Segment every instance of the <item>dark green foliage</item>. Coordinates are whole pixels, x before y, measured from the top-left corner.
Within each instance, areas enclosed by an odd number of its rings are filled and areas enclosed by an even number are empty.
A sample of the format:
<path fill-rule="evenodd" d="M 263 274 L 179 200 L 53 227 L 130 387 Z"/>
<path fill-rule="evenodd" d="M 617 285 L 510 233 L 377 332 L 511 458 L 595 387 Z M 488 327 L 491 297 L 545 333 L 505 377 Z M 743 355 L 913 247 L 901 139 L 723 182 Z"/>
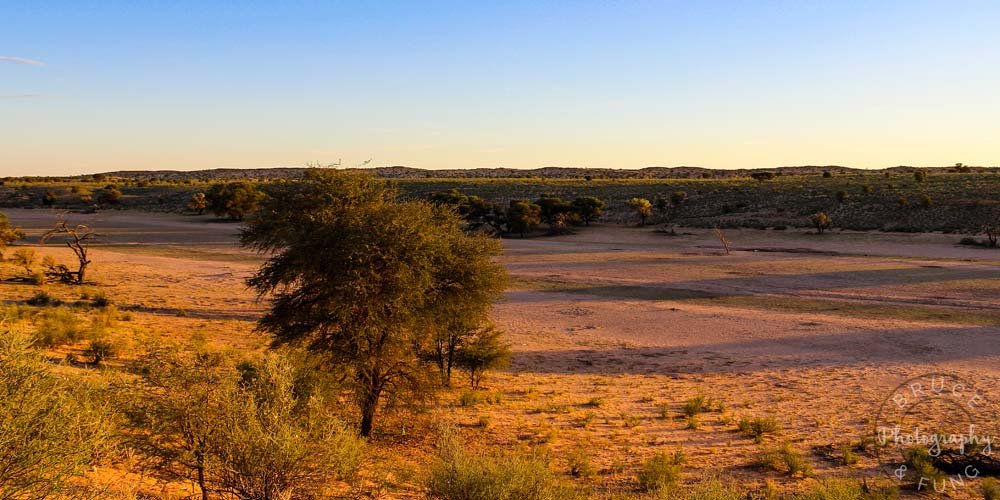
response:
<path fill-rule="evenodd" d="M 675 487 L 679 483 L 686 458 L 681 450 L 670 453 L 663 451 L 658 453 L 645 461 L 637 476 L 640 484 L 645 491 L 662 491 Z"/>
<path fill-rule="evenodd" d="M 507 365 L 511 354 L 510 347 L 503 341 L 501 332 L 490 325 L 479 329 L 459 347 L 457 355 L 457 364 L 469 373 L 472 389 L 478 389 L 485 370 L 501 368 Z"/>
<path fill-rule="evenodd" d="M 122 193 L 116 185 L 107 185 L 98 193 L 97 202 L 102 205 L 111 205 L 118 204 L 122 196 Z"/>
<path fill-rule="evenodd" d="M 225 216 L 233 220 L 242 220 L 249 215 L 257 211 L 266 197 L 264 193 L 248 182 L 231 182 L 229 183 L 221 183 L 212 185 L 205 195 L 209 207 L 216 216 L 221 217 Z"/>
<path fill-rule="evenodd" d="M 227 492 L 238 498 L 313 498 L 331 479 L 351 479 L 358 467 L 365 446 L 332 415 L 319 390 L 311 385 L 315 379 L 299 376 L 295 367 L 287 357 L 271 354 L 256 362 L 242 363 L 237 370 L 220 354 L 201 352 L 191 355 L 178 354 L 176 349 L 156 348 L 138 361 L 136 369 L 142 380 L 129 413 L 136 427 L 135 442 L 151 458 L 161 473 L 173 475 L 198 484 L 204 499 L 212 492 Z"/>
<path fill-rule="evenodd" d="M 572 202 L 572 206 L 579 215 L 582 221 L 589 226 L 590 222 L 598 218 L 602 213 L 606 205 L 604 201 L 594 196 L 578 197 Z"/>
<path fill-rule="evenodd" d="M 72 477 L 85 472 L 112 444 L 114 421 L 109 407 L 95 388 L 81 384 L 72 384 L 51 372 L 51 365 L 44 357 L 30 351 L 30 339 L 3 329 L 0 333 L 0 450 L 0 472 L 0 498 L 8 499 L 33 498 L 57 498 Z"/>
<path fill-rule="evenodd" d="M 445 436 L 439 446 L 439 459 L 432 469 L 427 484 L 430 497 L 445 500 L 556 500 L 576 498 L 572 491 L 560 486 L 548 465 L 548 461 L 543 455 L 526 452 L 511 454 L 473 454 L 450 436 Z"/>
<path fill-rule="evenodd" d="M 501 251 L 498 242 L 480 234 L 467 234 L 457 214 L 423 201 L 401 202 L 385 181 L 356 173 L 327 170 L 309 170 L 301 182 L 287 182 L 274 187 L 259 216 L 252 219 L 240 235 L 244 246 L 271 256 L 247 283 L 261 294 L 272 294 L 271 308 L 258 324 L 260 329 L 275 335 L 275 344 L 298 344 L 323 353 L 335 369 L 345 372 L 361 415 L 360 431 L 365 437 L 371 433 L 376 412 L 384 396 L 400 397 L 405 393 L 416 403 L 429 389 L 423 346 L 433 343 L 439 320 L 464 309 L 465 297 L 480 304 L 491 301 L 502 289 L 505 274 L 501 266 L 490 259 Z"/>
<path fill-rule="evenodd" d="M 763 171 L 761 172 L 755 172 L 750 175 L 755 180 L 762 182 L 774 179 L 776 175 L 774 172 Z"/>
<path fill-rule="evenodd" d="M 25 237 L 24 233 L 20 228 L 11 226 L 8 218 L 6 214 L 0 213 L 0 258 L 3 258 L 4 252 L 7 246 Z"/>
<path fill-rule="evenodd" d="M 563 214 L 572 213 L 574 209 L 573 205 L 559 197 L 551 196 L 543 196 L 534 203 L 540 208 L 540 215 L 543 221 L 551 226 L 553 225 L 558 217 Z"/>
<path fill-rule="evenodd" d="M 510 232 L 519 233 L 521 237 L 535 228 L 541 223 L 541 207 L 526 200 L 512 200 L 507 211 L 507 221 L 509 226 Z"/>

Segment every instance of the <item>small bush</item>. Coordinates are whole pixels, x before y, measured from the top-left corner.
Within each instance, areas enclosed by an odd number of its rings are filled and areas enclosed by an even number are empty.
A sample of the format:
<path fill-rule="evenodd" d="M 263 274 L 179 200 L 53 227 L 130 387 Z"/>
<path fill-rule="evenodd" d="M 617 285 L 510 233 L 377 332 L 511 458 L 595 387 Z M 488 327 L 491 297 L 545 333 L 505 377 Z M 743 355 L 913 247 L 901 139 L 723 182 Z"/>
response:
<path fill-rule="evenodd" d="M 668 489 L 676 486 L 681 477 L 685 456 L 680 449 L 672 453 L 664 452 L 657 453 L 645 462 L 637 475 L 638 480 L 643 489 L 647 491 L 655 491 Z"/>
<path fill-rule="evenodd" d="M 603 406 L 605 400 L 601 397 L 592 397 L 584 406 L 599 408 L 599 407 Z"/>
<path fill-rule="evenodd" d="M 111 300 L 105 295 L 102 293 L 98 293 L 93 296 L 92 301 L 92 306 L 99 308 L 106 308 L 112 304 Z"/>
<path fill-rule="evenodd" d="M 848 480 L 826 480 L 806 492 L 789 497 L 793 500 L 892 500 L 899 497 L 899 489 L 894 485 L 885 486 Z"/>
<path fill-rule="evenodd" d="M 684 500 L 742 500 L 748 496 L 733 482 L 724 482 L 717 478 L 712 478 L 701 481 L 690 488 L 684 493 Z"/>
<path fill-rule="evenodd" d="M 706 399 L 704 395 L 699 395 L 686 401 L 682 410 L 685 416 L 689 417 L 693 417 L 702 412 L 708 410 L 708 407 L 706 403 Z"/>
<path fill-rule="evenodd" d="M 571 492 L 558 485 L 545 457 L 537 454 L 527 453 L 479 455 L 469 453 L 450 437 L 446 436 L 441 444 L 438 462 L 433 467 L 426 484 L 431 497 L 447 500 L 555 500 L 572 497 Z"/>
<path fill-rule="evenodd" d="M 44 290 L 42 290 L 37 292 L 30 298 L 26 302 L 28 305 L 41 307 L 44 306 L 52 306 L 61 304 L 62 302 Z"/>
<path fill-rule="evenodd" d="M 475 406 L 475 405 L 480 403 L 483 399 L 479 392 L 472 390 L 466 390 L 461 393 L 459 397 L 459 402 L 460 406 L 465 407 Z"/>
<path fill-rule="evenodd" d="M 1000 485 L 994 478 L 984 478 L 980 485 L 980 491 L 984 500 L 1000 500 Z"/>
<path fill-rule="evenodd" d="M 697 415 L 691 415 L 686 418 L 687 426 L 686 424 L 687 429 L 696 430 L 700 427 L 700 423 Z"/>
<path fill-rule="evenodd" d="M 82 328 L 76 315 L 64 307 L 56 307 L 44 310 L 39 316 L 39 322 L 37 327 L 36 344 L 45 348 L 53 347 L 79 341 L 86 336 L 87 330 Z"/>
<path fill-rule="evenodd" d="M 94 340 L 90 342 L 88 348 L 82 353 L 86 356 L 91 357 L 93 365 L 98 365 L 106 360 L 115 358 L 117 355 L 117 348 L 112 342 L 105 340 Z"/>
<path fill-rule="evenodd" d="M 30 340 L 22 335 L 4 330 L 0 332 L 0 439 L 4 449 L 0 456 L 0 498 L 61 498 L 74 496 L 61 494 L 72 477 L 83 473 L 113 445 L 114 421 L 110 408 L 94 387 L 82 384 L 71 384 L 64 378 L 52 373 L 50 363 L 29 348 Z"/>
<path fill-rule="evenodd" d="M 745 416 L 740 418 L 737 424 L 739 431 L 745 435 L 753 438 L 758 443 L 762 442 L 765 434 L 777 432 L 779 427 L 775 419 L 771 417 L 747 417 Z"/>
<path fill-rule="evenodd" d="M 904 453 L 904 460 L 915 483 L 919 484 L 922 478 L 926 479 L 925 483 L 942 482 L 947 479 L 947 475 L 938 469 L 933 464 L 933 458 L 926 448 L 919 446 L 907 449 Z"/>
<path fill-rule="evenodd" d="M 593 476 L 595 472 L 590 460 L 590 455 L 584 448 L 577 448 L 571 452 L 567 458 L 569 468 L 569 472 L 571 476 L 579 478 L 585 478 Z"/>

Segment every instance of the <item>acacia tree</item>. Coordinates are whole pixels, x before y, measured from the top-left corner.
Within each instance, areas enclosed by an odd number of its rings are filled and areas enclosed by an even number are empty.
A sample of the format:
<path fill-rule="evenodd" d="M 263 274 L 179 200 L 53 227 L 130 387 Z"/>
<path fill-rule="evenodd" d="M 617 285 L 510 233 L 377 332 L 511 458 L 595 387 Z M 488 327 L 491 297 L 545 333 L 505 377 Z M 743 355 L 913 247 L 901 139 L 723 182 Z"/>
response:
<path fill-rule="evenodd" d="M 518 232 L 523 239 L 525 233 L 531 231 L 541 223 L 541 207 L 526 200 L 511 200 L 507 213 L 507 221 L 508 227 L 511 232 Z"/>
<path fill-rule="evenodd" d="M 8 245 L 24 238 L 25 234 L 20 228 L 11 226 L 8 218 L 6 214 L 0 213 L 0 259 L 2 259 L 4 251 Z"/>
<path fill-rule="evenodd" d="M 209 205 L 208 201 L 204 193 L 199 192 L 193 194 L 190 199 L 187 205 L 187 209 L 194 212 L 198 215 L 202 215 Z"/>
<path fill-rule="evenodd" d="M 212 185 L 205 196 L 212 211 L 218 217 L 226 216 L 235 221 L 240 221 L 257 210 L 265 198 L 265 194 L 249 182 L 240 181 L 236 182 L 221 183 Z"/>
<path fill-rule="evenodd" d="M 831 226 L 832 222 L 831 218 L 824 212 L 820 212 L 810 217 L 811 222 L 816 229 L 818 234 L 823 234 L 825 230 Z"/>
<path fill-rule="evenodd" d="M 483 237 L 454 239 L 452 248 L 439 267 L 437 278 L 440 282 L 447 285 L 436 289 L 433 299 L 435 315 L 429 325 L 432 330 L 430 357 L 438 367 L 443 385 L 450 386 L 452 370 L 456 363 L 459 352 L 487 320 L 491 305 L 502 293 L 506 276 L 502 268 L 491 261 L 477 256 L 495 253 L 495 242 Z"/>
<path fill-rule="evenodd" d="M 590 222 L 601 215 L 606 205 L 604 201 L 597 197 L 591 196 L 576 198 L 572 203 L 573 208 L 576 210 L 585 225 L 589 226 Z"/>
<path fill-rule="evenodd" d="M 458 353 L 457 361 L 460 367 L 468 372 L 470 379 L 470 384 L 473 389 L 478 389 L 485 371 L 490 369 L 501 368 L 508 364 L 511 352 L 509 346 L 501 340 L 502 333 L 490 325 L 476 329 L 464 343 Z"/>
<path fill-rule="evenodd" d="M 640 226 L 645 225 L 646 220 L 652 213 L 652 205 L 646 198 L 632 198 L 629 203 L 630 207 L 640 218 Z"/>
<path fill-rule="evenodd" d="M 345 372 L 360 414 L 359 434 L 370 436 L 380 404 L 405 393 L 420 397 L 426 392 L 427 364 L 422 361 L 419 346 L 428 344 L 434 320 L 441 318 L 443 295 L 461 303 L 463 297 L 487 295 L 479 279 L 456 279 L 495 266 L 495 274 L 504 272 L 489 259 L 500 252 L 499 243 L 482 235 L 467 235 L 456 212 L 422 201 L 403 202 L 385 181 L 357 173 L 317 169 L 308 171 L 302 180 L 276 185 L 259 213 L 241 232 L 242 245 L 271 256 L 247 283 L 261 295 L 272 294 L 270 309 L 258 323 L 258 328 L 275 336 L 274 344 L 301 344 L 324 354 L 333 367 Z"/>
<path fill-rule="evenodd" d="M 77 271 L 71 271 L 64 265 L 53 265 L 45 273 L 51 278 L 58 279 L 69 284 L 83 284 L 87 267 L 92 263 L 88 256 L 90 243 L 101 236 L 85 225 L 78 225 L 72 228 L 64 221 L 59 221 L 54 228 L 44 233 L 40 240 L 42 244 L 59 235 L 66 235 L 65 243 L 74 253 L 78 260 L 78 266 Z"/>

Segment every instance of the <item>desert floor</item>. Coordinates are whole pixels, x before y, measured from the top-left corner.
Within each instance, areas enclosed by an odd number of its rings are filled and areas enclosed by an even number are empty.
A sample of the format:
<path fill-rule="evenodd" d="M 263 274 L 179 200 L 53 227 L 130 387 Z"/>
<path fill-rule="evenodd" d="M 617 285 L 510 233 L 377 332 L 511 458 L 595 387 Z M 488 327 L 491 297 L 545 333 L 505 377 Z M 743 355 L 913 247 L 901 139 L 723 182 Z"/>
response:
<path fill-rule="evenodd" d="M 831 232 L 820 237 L 801 229 L 727 231 L 733 252 L 727 256 L 711 231 L 680 228 L 674 237 L 646 228 L 598 225 L 567 236 L 505 239 L 503 260 L 512 278 L 510 289 L 495 310 L 495 322 L 506 332 L 515 352 L 510 369 L 488 375 L 479 402 L 459 402 L 466 381 L 440 395 L 430 412 L 418 419 L 388 418 L 383 424 L 387 432 L 376 440 L 381 483 L 389 496 L 420 496 L 419 476 L 434 451 L 423 422 L 450 421 L 474 445 L 507 448 L 543 446 L 553 459 L 553 468 L 567 476 L 569 456 L 587 456 L 595 473 L 579 480 L 601 494 L 634 492 L 635 472 L 645 458 L 662 449 L 682 448 L 688 459 L 685 483 L 711 476 L 731 477 L 753 488 L 770 479 L 783 491 L 798 491 L 825 477 L 877 476 L 880 462 L 874 452 L 859 445 L 872 439 L 882 403 L 906 380 L 936 371 L 960 377 L 983 396 L 972 418 L 984 433 L 999 434 L 1000 396 L 1000 251 L 956 245 L 959 235 Z M 91 215 L 70 214 L 70 222 L 90 224 L 107 237 L 93 252 L 93 289 L 104 291 L 129 318 L 120 335 L 136 351 L 149 341 L 206 342 L 221 349 L 262 350 L 269 340 L 253 331 L 254 322 L 265 307 L 242 283 L 263 260 L 236 245 L 237 225 L 202 217 L 110 211 Z M 812 477 L 794 477 L 778 472 L 762 472 L 751 466 L 764 449 L 786 443 L 801 451 L 814 466 Z M 12 222 L 29 231 L 27 245 L 69 264 L 70 250 L 53 244 L 38 246 L 38 236 L 60 216 L 55 211 L 6 210 Z M 738 418 L 774 417 L 781 428 L 758 443 L 735 430 Z M 10 280 L 8 265 L 0 290 L 0 297 L 8 302 L 28 299 L 38 287 Z M 700 394 L 714 401 L 692 426 L 681 411 L 685 401 Z M 858 463 L 846 466 L 838 459 L 841 448 L 858 445 Z M 929 418 L 962 420 L 966 417 L 940 407 L 928 407 Z M 61 285 L 47 285 L 52 293 L 69 297 L 78 292 Z"/>

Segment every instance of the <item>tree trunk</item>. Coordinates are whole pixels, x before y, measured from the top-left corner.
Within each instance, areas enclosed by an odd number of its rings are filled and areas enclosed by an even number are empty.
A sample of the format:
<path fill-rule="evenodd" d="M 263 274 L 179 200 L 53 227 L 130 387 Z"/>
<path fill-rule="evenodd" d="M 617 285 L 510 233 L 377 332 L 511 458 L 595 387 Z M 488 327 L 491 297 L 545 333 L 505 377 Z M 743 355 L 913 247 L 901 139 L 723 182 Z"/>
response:
<path fill-rule="evenodd" d="M 374 420 L 380 398 L 382 384 L 382 380 L 376 372 L 367 376 L 363 382 L 367 386 L 362 388 L 363 392 L 360 402 L 361 418 L 359 434 L 363 437 L 370 437 L 373 427 Z"/>
<path fill-rule="evenodd" d="M 366 405 L 362 407 L 362 416 L 359 433 L 361 437 L 367 438 L 370 437 L 373 427 L 373 425 L 375 410 L 374 406 L 368 406 Z"/>
<path fill-rule="evenodd" d="M 200 452 L 197 457 L 197 480 L 199 487 L 201 491 L 202 500 L 209 500 L 208 490 L 206 484 L 204 462 L 203 456 Z"/>

